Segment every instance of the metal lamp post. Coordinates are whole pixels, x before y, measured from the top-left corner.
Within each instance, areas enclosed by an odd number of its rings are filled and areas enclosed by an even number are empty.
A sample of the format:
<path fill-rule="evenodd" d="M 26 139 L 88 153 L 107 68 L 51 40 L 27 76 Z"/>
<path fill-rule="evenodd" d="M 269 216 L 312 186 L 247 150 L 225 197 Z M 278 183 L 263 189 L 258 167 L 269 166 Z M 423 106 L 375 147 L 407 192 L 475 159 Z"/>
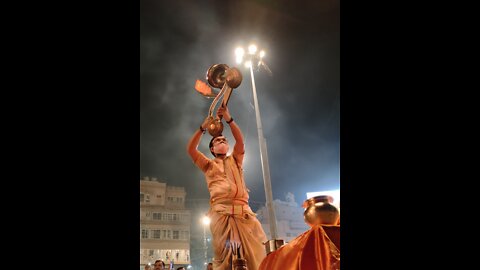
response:
<path fill-rule="evenodd" d="M 261 161 L 264 184 L 266 199 L 266 208 L 267 208 L 269 217 L 270 233 L 272 239 L 267 241 L 266 245 L 267 253 L 275 250 L 283 244 L 283 240 L 277 239 L 278 235 L 277 230 L 275 212 L 273 202 L 269 168 L 266 141 L 263 135 L 262 123 L 261 120 L 257 95 L 253 69 L 253 65 L 254 61 L 258 61 L 258 65 L 263 64 L 267 71 L 271 72 L 262 60 L 265 54 L 263 50 L 257 54 L 257 47 L 251 44 L 248 48 L 248 52 L 246 56 L 245 66 L 249 68 L 251 77 L 252 86 L 257 127 Z M 236 61 L 238 64 L 242 63 L 245 52 L 242 47 L 235 50 L 236 57 Z"/>
<path fill-rule="evenodd" d="M 204 251 L 204 265 L 208 264 L 208 250 L 207 241 L 206 232 L 206 228 L 210 223 L 210 218 L 206 216 L 204 216 L 202 220 L 203 226 L 203 233 Z"/>

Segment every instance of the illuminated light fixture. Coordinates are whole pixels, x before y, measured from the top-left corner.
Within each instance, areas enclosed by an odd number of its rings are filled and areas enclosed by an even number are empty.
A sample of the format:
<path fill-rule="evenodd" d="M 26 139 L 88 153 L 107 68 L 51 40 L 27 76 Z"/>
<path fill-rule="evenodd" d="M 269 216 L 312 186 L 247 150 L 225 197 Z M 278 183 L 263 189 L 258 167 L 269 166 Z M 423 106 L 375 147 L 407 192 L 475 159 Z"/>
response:
<path fill-rule="evenodd" d="M 240 47 L 237 47 L 239 48 L 235 49 L 236 62 L 237 64 L 241 64 L 243 60 L 243 57 L 245 53 L 244 49 Z"/>
<path fill-rule="evenodd" d="M 235 49 L 235 55 L 238 57 L 243 57 L 243 56 L 245 52 L 243 48 L 239 47 Z"/>
<path fill-rule="evenodd" d="M 253 54 L 252 55 L 256 53 L 257 49 L 256 45 L 253 45 L 253 44 L 249 46 L 248 49 L 249 54 Z"/>
<path fill-rule="evenodd" d="M 237 55 L 236 59 L 236 63 L 239 64 L 241 64 L 243 60 L 243 57 L 238 57 Z"/>
<path fill-rule="evenodd" d="M 211 220 L 210 219 L 209 217 L 205 216 L 204 216 L 202 220 L 202 223 L 205 225 L 209 225 Z"/>

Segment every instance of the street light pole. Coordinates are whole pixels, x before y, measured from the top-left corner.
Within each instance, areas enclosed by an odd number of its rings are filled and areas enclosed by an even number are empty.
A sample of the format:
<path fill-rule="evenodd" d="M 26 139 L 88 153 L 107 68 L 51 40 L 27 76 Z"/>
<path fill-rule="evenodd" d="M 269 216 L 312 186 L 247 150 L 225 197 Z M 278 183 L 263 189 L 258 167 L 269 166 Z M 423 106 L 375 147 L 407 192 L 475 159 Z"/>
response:
<path fill-rule="evenodd" d="M 277 233 L 276 218 L 273 203 L 272 189 L 271 185 L 268 159 L 266 141 L 263 135 L 263 131 L 259 108 L 257 96 L 253 70 L 253 61 L 251 61 L 249 67 L 250 65 L 250 72 L 252 84 L 254 102 L 254 106 L 256 115 L 256 119 L 258 135 L 259 140 L 260 156 L 262 165 L 262 169 L 266 199 L 266 207 L 268 211 L 269 215 L 270 234 L 272 239 L 277 239 L 278 235 Z"/>
<path fill-rule="evenodd" d="M 207 265 L 208 263 L 208 248 L 207 243 L 206 230 L 206 226 L 210 224 L 210 219 L 208 216 L 204 216 L 202 220 L 203 226 L 203 231 L 204 249 L 204 265 Z"/>
<path fill-rule="evenodd" d="M 207 261 L 207 246 L 206 231 L 206 226 L 205 223 L 203 227 L 204 247 L 204 262 L 206 265 Z"/>
<path fill-rule="evenodd" d="M 249 61 L 245 62 L 246 66 L 250 68 L 250 73 L 251 77 L 255 111 L 256 115 L 256 119 L 259 142 L 260 154 L 266 199 L 266 206 L 268 213 L 271 239 L 265 243 L 264 242 L 267 254 L 277 249 L 282 246 L 284 242 L 282 239 L 278 239 L 277 227 L 272 195 L 272 189 L 271 185 L 267 151 L 266 140 L 263 135 L 263 131 L 262 126 L 257 95 L 253 69 L 253 64 L 254 60 L 258 60 L 258 66 L 262 65 L 268 73 L 272 73 L 262 59 L 266 55 L 263 50 L 259 52 L 258 57 L 256 53 L 257 47 L 252 44 L 248 48 Z M 236 60 L 238 64 L 242 63 L 244 54 L 245 53 L 244 49 L 240 47 L 235 50 Z"/>

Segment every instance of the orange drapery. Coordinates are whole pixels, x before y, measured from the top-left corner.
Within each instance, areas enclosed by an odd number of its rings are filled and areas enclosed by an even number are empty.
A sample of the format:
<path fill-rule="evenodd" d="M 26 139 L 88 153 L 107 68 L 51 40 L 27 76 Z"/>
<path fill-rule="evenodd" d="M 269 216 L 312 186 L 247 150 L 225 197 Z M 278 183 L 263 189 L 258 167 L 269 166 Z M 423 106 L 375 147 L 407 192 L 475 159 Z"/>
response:
<path fill-rule="evenodd" d="M 258 270 L 288 269 L 293 270 L 335 270 L 340 268 L 340 241 L 340 226 L 336 225 L 315 225 L 308 230 L 297 237 L 295 239 L 267 255 L 267 257 L 262 261 Z"/>

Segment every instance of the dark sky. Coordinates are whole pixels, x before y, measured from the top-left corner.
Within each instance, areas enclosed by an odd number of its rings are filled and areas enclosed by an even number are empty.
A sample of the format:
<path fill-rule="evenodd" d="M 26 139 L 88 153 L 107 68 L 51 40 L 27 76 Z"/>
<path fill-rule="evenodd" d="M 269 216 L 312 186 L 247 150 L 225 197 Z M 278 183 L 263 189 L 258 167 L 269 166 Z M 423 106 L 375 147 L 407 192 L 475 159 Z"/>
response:
<path fill-rule="evenodd" d="M 251 81 L 249 70 L 235 63 L 234 49 L 239 46 L 246 47 L 252 42 L 266 51 L 265 61 L 274 75 L 270 75 L 261 69 L 254 74 L 264 135 L 267 145 L 273 198 L 284 200 L 286 192 L 292 192 L 298 204 L 306 199 L 306 192 L 339 189 L 340 115 L 340 24 L 338 0 L 297 1 L 285 0 L 200 1 L 196 0 L 141 0 L 140 35 L 140 176 L 156 177 L 169 185 L 186 187 L 188 199 L 209 199 L 203 174 L 192 162 L 186 152 L 186 143 L 207 115 L 212 99 L 207 99 L 194 90 L 195 79 L 205 80 L 205 73 L 211 65 L 221 63 L 240 68 L 243 75 L 242 84 L 233 91 L 229 104 L 230 112 L 244 133 L 246 148 L 244 167 L 247 186 L 251 189 L 250 198 L 252 202 L 265 202 L 265 193 L 261 165 Z M 210 156 L 207 145 L 211 137 L 207 132 L 200 142 L 199 150 Z M 225 125 L 224 135 L 233 143 L 229 128 Z"/>

